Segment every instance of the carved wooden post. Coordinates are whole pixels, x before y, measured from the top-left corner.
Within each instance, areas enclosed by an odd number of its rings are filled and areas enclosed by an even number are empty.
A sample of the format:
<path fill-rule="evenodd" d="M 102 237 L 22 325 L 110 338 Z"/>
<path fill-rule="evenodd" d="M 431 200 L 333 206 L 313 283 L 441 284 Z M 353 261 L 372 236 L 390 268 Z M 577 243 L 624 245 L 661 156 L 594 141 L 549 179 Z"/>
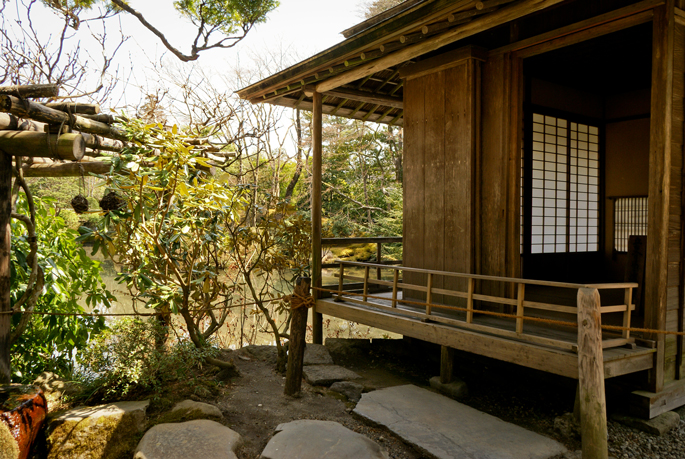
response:
<path fill-rule="evenodd" d="M 308 308 L 310 305 L 302 303 L 302 298 L 309 298 L 310 278 L 299 277 L 296 282 L 296 286 L 291 300 L 292 316 L 291 323 L 286 380 L 284 392 L 287 395 L 294 396 L 300 393 L 301 385 L 304 353 L 306 344 L 305 341 L 308 316 Z"/>
<path fill-rule="evenodd" d="M 587 459 L 608 459 L 606 407 L 604 379 L 604 369 L 602 347 L 600 297 L 597 289 L 583 288 L 578 290 L 578 360 L 581 424 L 582 446 L 582 458 Z"/>

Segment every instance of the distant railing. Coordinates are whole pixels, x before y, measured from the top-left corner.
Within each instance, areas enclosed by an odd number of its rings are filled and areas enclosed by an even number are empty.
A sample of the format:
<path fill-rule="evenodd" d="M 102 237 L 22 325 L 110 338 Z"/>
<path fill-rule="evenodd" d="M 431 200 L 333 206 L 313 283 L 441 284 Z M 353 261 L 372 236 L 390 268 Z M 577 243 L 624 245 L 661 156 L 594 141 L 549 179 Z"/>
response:
<path fill-rule="evenodd" d="M 350 238 L 322 238 L 322 247 L 342 247 L 357 244 L 367 244 L 372 243 L 376 244 L 376 264 L 399 265 L 403 262 L 400 260 L 392 260 L 384 262 L 382 258 L 382 244 L 386 243 L 402 243 L 403 237 L 352 237 Z M 339 266 L 339 262 L 330 263 L 322 264 L 322 268 L 331 268 Z M 381 279 L 381 269 L 376 269 L 377 279 Z"/>
<path fill-rule="evenodd" d="M 526 341 L 536 344 L 555 347 L 570 351 L 577 352 L 578 346 L 577 340 L 569 341 L 527 333 L 524 328 L 525 314 L 526 310 L 548 311 L 573 315 L 573 321 L 565 324 L 576 324 L 579 311 L 578 307 L 551 303 L 530 301 L 526 300 L 526 286 L 533 285 L 577 290 L 587 288 L 601 290 L 620 289 L 624 290 L 624 304 L 600 306 L 600 314 L 613 313 L 623 313 L 623 327 L 630 328 L 631 313 L 635 308 L 632 298 L 633 289 L 638 287 L 638 283 L 579 284 L 459 273 L 368 263 L 339 261 L 339 282 L 338 289 L 333 293 L 337 300 L 371 306 L 418 318 L 488 333 L 494 335 Z M 516 298 L 489 294 L 476 293 L 476 286 L 479 281 L 499 282 L 516 285 Z M 515 320 L 515 330 L 508 330 L 481 323 L 474 323 L 474 316 L 479 314 L 486 315 L 497 315 Z M 476 301 L 512 306 L 516 309 L 514 314 L 496 314 L 473 307 Z M 466 286 L 464 290 L 457 290 L 434 287 L 434 281 L 435 277 L 464 279 Z M 630 337 L 630 330 L 622 330 L 620 337 L 602 340 L 602 349 L 622 346 L 636 341 Z M 370 302 L 369 288 L 373 285 L 384 287 L 392 292 L 391 297 L 383 298 L 389 305 L 384 304 L 374 297 L 376 301 Z M 426 285 L 413 284 L 400 279 L 400 272 L 426 274 Z M 433 299 L 435 295 L 441 295 L 445 298 L 458 298 L 465 299 L 465 308 L 436 303 Z M 417 301 L 404 297 L 400 298 L 398 294 L 399 290 L 411 290 L 425 293 L 425 301 Z M 371 270 L 392 270 L 392 281 L 382 280 L 379 273 L 374 280 L 370 275 Z M 465 312 L 465 320 L 435 314 L 436 310 Z M 345 267 L 364 267 L 363 277 L 346 274 Z M 361 285 L 361 293 L 350 296 L 350 288 L 345 284 L 346 280 Z M 406 308 L 398 308 L 398 303 L 424 308 L 424 311 Z M 549 319 L 549 325 L 564 325 L 562 321 Z M 537 321 L 545 323 L 545 319 Z"/>

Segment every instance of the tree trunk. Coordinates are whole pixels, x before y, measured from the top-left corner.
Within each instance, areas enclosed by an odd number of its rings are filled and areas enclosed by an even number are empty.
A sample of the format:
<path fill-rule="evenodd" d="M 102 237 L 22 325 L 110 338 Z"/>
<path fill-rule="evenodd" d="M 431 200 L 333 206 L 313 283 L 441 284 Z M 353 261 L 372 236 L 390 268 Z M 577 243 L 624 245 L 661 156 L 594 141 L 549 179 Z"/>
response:
<path fill-rule="evenodd" d="M 11 315 L 6 313 L 11 311 L 10 280 L 11 246 L 11 229 L 10 225 L 11 213 L 12 156 L 0 151 L 0 314 L 0 329 L 0 385 L 9 384 L 11 379 L 10 361 L 10 347 Z"/>
<path fill-rule="evenodd" d="M 304 353 L 306 344 L 305 343 L 308 312 L 308 308 L 303 305 L 292 310 L 292 317 L 290 335 L 286 381 L 284 395 L 297 396 L 301 389 L 301 385 Z M 303 297 L 309 296 L 310 278 L 298 278 L 294 294 Z"/>

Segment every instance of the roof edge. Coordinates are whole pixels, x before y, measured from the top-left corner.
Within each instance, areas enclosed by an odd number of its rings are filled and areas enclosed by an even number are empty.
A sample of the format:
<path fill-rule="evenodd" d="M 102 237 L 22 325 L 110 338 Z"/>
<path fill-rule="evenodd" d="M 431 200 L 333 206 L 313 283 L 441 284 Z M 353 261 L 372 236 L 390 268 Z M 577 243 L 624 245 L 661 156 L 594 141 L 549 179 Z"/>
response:
<path fill-rule="evenodd" d="M 389 19 L 420 3 L 426 2 L 431 0 L 406 0 L 401 3 L 393 7 L 367 19 L 366 20 L 340 32 L 345 38 L 349 38 L 388 19 Z"/>

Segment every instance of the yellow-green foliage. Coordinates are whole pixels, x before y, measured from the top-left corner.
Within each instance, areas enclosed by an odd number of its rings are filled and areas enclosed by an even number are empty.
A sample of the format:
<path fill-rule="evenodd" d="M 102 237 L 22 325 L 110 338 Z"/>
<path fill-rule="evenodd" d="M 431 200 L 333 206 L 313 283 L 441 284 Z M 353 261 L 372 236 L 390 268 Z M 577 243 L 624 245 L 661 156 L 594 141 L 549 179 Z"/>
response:
<path fill-rule="evenodd" d="M 336 259 L 343 259 L 347 261 L 375 261 L 376 253 L 376 244 L 372 243 L 366 244 L 354 244 L 349 246 L 333 248 L 330 250 Z"/>

